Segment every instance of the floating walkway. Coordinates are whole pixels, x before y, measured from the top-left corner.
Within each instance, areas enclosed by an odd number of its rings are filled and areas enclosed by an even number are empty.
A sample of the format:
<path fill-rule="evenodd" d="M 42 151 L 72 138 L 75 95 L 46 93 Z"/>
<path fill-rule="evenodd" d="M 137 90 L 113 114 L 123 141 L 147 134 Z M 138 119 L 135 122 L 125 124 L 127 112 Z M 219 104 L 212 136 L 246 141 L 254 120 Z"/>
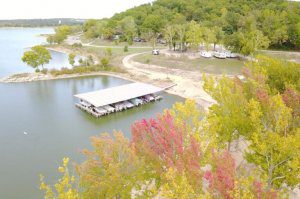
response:
<path fill-rule="evenodd" d="M 164 91 L 165 89 L 142 83 L 133 83 L 101 90 L 93 92 L 90 92 L 76 95 L 74 96 L 80 100 L 75 106 L 81 109 L 98 118 L 115 112 L 118 112 L 133 108 L 148 103 L 157 101 L 163 99 L 158 94 Z"/>

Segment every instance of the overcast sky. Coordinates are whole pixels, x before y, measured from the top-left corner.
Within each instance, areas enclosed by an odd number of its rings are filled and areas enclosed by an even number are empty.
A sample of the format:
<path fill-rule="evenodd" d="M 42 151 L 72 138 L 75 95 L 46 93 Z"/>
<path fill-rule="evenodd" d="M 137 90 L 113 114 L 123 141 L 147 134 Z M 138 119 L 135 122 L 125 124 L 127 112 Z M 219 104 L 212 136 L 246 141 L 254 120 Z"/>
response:
<path fill-rule="evenodd" d="M 150 2 L 154 0 L 1 0 L 0 13 L 0 19 L 21 19 L 44 18 L 98 18 L 109 17 L 118 12 L 124 11 L 129 8 L 145 3 Z"/>

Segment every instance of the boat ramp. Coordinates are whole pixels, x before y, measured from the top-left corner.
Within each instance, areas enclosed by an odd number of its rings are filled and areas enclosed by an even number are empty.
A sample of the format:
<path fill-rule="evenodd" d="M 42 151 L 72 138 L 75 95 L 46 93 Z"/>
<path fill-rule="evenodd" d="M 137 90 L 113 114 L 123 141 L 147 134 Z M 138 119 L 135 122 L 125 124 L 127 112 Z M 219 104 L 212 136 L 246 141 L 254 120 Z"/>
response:
<path fill-rule="evenodd" d="M 109 114 L 122 111 L 143 105 L 148 103 L 157 101 L 163 98 L 158 94 L 166 90 L 152 85 L 141 83 L 132 83 L 124 85 L 110 88 L 97 91 L 80 94 L 74 96 L 80 100 L 75 106 L 81 109 L 98 118 Z"/>

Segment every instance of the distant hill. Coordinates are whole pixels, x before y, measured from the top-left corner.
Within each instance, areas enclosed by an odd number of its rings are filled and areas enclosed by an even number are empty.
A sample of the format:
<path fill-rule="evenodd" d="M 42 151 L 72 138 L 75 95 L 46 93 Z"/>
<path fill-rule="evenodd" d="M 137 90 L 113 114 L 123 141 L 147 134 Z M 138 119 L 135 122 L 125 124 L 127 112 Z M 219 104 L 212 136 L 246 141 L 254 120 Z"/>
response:
<path fill-rule="evenodd" d="M 68 25 L 79 25 L 84 23 L 86 21 L 82 19 L 64 18 L 54 18 L 52 19 L 23 19 L 5 20 L 0 20 L 0 27 L 42 27 L 49 26 Z"/>

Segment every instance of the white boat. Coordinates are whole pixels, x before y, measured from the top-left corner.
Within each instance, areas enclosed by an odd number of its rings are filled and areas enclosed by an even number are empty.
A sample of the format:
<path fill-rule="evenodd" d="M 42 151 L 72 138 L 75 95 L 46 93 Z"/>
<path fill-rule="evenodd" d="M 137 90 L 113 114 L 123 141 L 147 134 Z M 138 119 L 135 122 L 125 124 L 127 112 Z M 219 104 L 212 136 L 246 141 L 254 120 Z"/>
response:
<path fill-rule="evenodd" d="M 106 106 L 101 107 L 106 110 L 110 113 L 111 113 L 115 112 L 115 108 L 111 107 L 113 106 L 106 105 Z"/>
<path fill-rule="evenodd" d="M 226 59 L 226 54 L 222 52 L 215 52 L 214 55 L 216 58 L 222 59 Z"/>
<path fill-rule="evenodd" d="M 213 56 L 212 52 L 205 51 L 201 51 L 200 53 L 200 57 L 201 56 L 205 58 L 211 58 Z"/>
<path fill-rule="evenodd" d="M 146 95 L 145 98 L 148 102 L 154 101 L 155 100 L 153 96 L 149 95 Z"/>
<path fill-rule="evenodd" d="M 154 97 L 155 101 L 159 101 L 163 99 L 163 97 L 161 96 L 156 96 Z"/>
<path fill-rule="evenodd" d="M 114 106 L 116 111 L 120 111 L 125 110 L 127 109 L 126 104 L 125 106 L 124 102 L 119 102 L 121 103 L 116 103 Z"/>
<path fill-rule="evenodd" d="M 136 106 L 142 105 L 143 103 L 143 101 L 137 98 L 133 99 L 129 101 Z"/>
<path fill-rule="evenodd" d="M 235 53 L 231 53 L 230 59 L 231 58 L 237 58 L 238 56 L 239 55 Z"/>
<path fill-rule="evenodd" d="M 133 104 L 128 101 L 125 101 L 124 104 L 127 108 L 133 108 L 135 106 Z"/>
<path fill-rule="evenodd" d="M 108 111 L 101 107 L 98 107 L 93 109 L 97 111 L 96 112 L 100 114 L 100 115 L 104 115 L 108 114 Z"/>
<path fill-rule="evenodd" d="M 85 101 L 81 100 L 80 99 L 80 104 L 84 106 L 85 107 L 90 107 L 91 105 L 91 104 Z"/>

